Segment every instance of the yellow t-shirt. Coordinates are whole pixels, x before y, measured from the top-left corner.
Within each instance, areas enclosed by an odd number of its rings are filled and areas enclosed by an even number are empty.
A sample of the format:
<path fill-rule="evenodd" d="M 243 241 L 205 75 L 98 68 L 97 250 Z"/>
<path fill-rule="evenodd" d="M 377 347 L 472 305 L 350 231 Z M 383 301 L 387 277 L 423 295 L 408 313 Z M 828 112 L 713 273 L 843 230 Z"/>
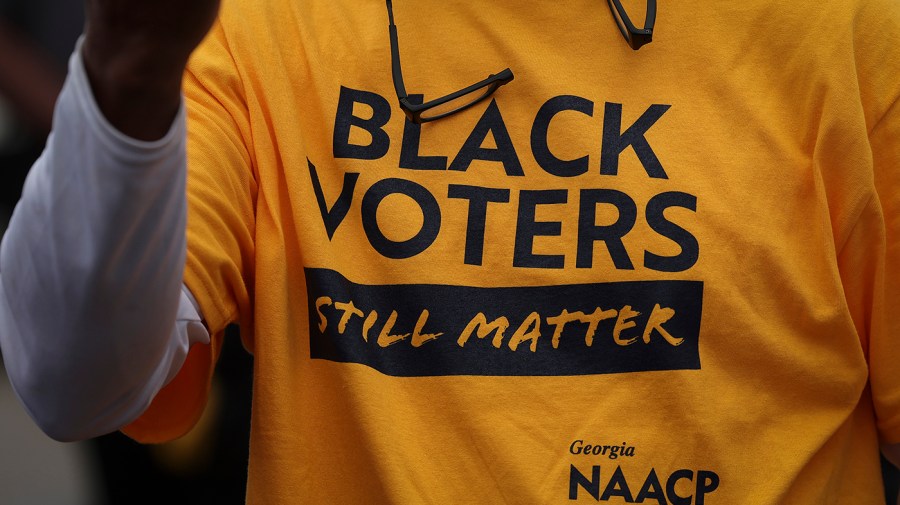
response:
<path fill-rule="evenodd" d="M 192 59 L 184 88 L 189 110 L 189 252 L 185 278 L 214 337 L 212 346 L 196 346 L 180 375 L 127 432 L 141 441 L 161 441 L 187 432 L 201 412 L 224 327 L 237 321 L 255 361 L 248 504 L 464 503 L 853 504 L 882 503 L 877 444 L 900 442 L 900 323 L 890 315 L 900 299 L 900 4 L 893 0 L 678 2 L 660 4 L 654 42 L 635 53 L 626 45 L 603 1 L 530 2 L 398 1 L 394 6 L 406 87 L 430 101 L 509 67 L 516 77 L 490 99 L 460 114 L 420 126 L 406 122 L 393 90 L 386 6 L 381 0 L 225 0 L 219 22 Z"/>

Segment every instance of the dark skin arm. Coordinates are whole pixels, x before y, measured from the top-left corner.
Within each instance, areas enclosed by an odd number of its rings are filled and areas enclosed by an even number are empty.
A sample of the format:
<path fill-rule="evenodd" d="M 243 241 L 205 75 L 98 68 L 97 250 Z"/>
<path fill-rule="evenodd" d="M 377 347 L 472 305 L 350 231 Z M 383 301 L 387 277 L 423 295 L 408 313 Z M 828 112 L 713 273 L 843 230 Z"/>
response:
<path fill-rule="evenodd" d="M 218 11 L 219 0 L 88 0 L 86 4 L 86 36 L 82 54 L 94 95 L 103 114 L 122 133 L 140 140 L 157 140 L 169 130 L 179 107 L 183 71 L 190 55 L 212 26 Z"/>

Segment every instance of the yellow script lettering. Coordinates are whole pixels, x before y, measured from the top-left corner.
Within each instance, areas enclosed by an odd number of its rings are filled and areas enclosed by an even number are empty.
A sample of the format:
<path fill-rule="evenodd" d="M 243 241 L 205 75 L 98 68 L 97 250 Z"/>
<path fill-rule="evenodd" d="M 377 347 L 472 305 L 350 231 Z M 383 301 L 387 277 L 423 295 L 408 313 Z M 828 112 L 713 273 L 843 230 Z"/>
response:
<path fill-rule="evenodd" d="M 315 303 L 317 313 L 319 318 L 319 322 L 318 327 L 320 332 L 324 332 L 327 327 L 327 320 L 325 316 L 321 311 L 322 307 L 332 305 L 332 298 L 324 296 L 317 299 Z"/>
<path fill-rule="evenodd" d="M 628 321 L 640 315 L 640 313 L 633 311 L 631 305 L 626 305 L 619 313 L 614 330 L 613 335 L 615 343 L 621 346 L 627 346 L 632 344 L 636 341 L 638 337 L 627 339 L 622 339 L 621 336 L 622 331 L 636 326 L 636 322 Z"/>
<path fill-rule="evenodd" d="M 346 327 L 351 317 L 355 315 L 359 317 L 363 317 L 364 313 L 355 307 L 352 301 L 345 303 L 341 303 L 339 302 L 334 304 L 335 309 L 343 311 L 343 314 L 339 323 L 338 332 L 343 335 L 346 331 Z"/>
<path fill-rule="evenodd" d="M 372 328 L 378 318 L 378 314 L 376 310 L 372 310 L 366 318 L 363 324 L 363 335 L 364 341 L 368 342 L 369 338 L 369 332 Z"/>
<path fill-rule="evenodd" d="M 392 330 L 398 316 L 397 310 L 392 312 L 379 335 L 377 343 L 380 347 L 384 348 L 394 344 L 407 338 L 410 334 L 391 335 L 390 333 Z"/>
<path fill-rule="evenodd" d="M 429 341 L 436 339 L 444 333 L 426 334 L 421 333 L 426 323 L 429 316 L 429 310 L 423 310 L 414 329 L 412 339 L 412 346 L 416 348 L 420 347 Z"/>
<path fill-rule="evenodd" d="M 660 305 L 656 304 L 651 314 L 643 335 L 643 339 L 644 343 L 649 344 L 652 330 L 656 329 L 671 346 L 679 346 L 684 342 L 684 338 L 675 338 L 665 329 L 661 325 L 670 320 L 675 315 L 675 311 L 670 308 L 661 308 Z"/>
<path fill-rule="evenodd" d="M 585 342 L 586 346 L 591 347 L 593 344 L 594 339 L 599 323 L 604 320 L 613 318 L 618 315 L 618 311 L 612 309 L 603 311 L 600 307 L 597 307 L 593 313 L 584 317 L 581 321 L 589 324 L 585 336 Z"/>
<path fill-rule="evenodd" d="M 457 343 L 460 347 L 464 346 L 471 336 L 477 329 L 477 335 L 479 339 L 483 339 L 492 332 L 496 332 L 492 342 L 493 346 L 498 349 L 501 347 L 504 332 L 509 326 L 509 322 L 507 318 L 502 316 L 489 323 L 484 313 L 478 313 L 469 323 L 461 333 Z"/>
<path fill-rule="evenodd" d="M 526 341 L 531 341 L 530 350 L 536 353 L 538 340 L 540 336 L 540 328 L 541 316 L 536 312 L 532 312 L 521 324 L 511 338 L 508 345 L 512 351 L 516 351 L 519 345 Z"/>
<path fill-rule="evenodd" d="M 562 333 L 566 324 L 570 322 L 581 321 L 586 315 L 582 312 L 569 313 L 565 308 L 559 316 L 548 317 L 546 320 L 547 324 L 555 326 L 554 333 L 552 339 L 552 345 L 554 349 L 558 348 Z"/>

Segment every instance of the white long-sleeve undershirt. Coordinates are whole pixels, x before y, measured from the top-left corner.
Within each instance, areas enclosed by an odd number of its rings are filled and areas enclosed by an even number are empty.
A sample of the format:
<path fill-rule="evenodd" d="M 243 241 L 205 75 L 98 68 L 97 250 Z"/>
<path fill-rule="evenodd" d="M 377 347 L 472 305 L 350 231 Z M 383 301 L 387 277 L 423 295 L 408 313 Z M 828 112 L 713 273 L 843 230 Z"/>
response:
<path fill-rule="evenodd" d="M 33 167 L 0 248 L 0 349 L 14 389 L 32 418 L 52 438 L 64 441 L 84 439 L 115 431 L 139 416 L 165 384 L 176 375 L 193 343 L 210 341 L 196 304 L 182 282 L 185 260 L 186 194 L 185 114 L 181 110 L 168 133 L 160 141 L 142 142 L 124 136 L 105 120 L 95 101 L 81 60 L 80 43 L 70 61 L 69 75 L 56 107 L 53 130 L 43 154 Z"/>

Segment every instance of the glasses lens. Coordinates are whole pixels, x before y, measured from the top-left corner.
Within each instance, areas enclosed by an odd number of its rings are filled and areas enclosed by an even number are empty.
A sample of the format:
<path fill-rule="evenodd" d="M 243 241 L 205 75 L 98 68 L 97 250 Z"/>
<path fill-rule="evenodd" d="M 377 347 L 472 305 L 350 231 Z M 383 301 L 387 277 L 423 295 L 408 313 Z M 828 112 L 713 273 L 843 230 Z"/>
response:
<path fill-rule="evenodd" d="M 436 106 L 430 108 L 422 112 L 420 116 L 424 121 L 436 119 L 472 105 L 489 96 L 499 86 L 493 85 L 489 85 L 458 97 Z"/>

